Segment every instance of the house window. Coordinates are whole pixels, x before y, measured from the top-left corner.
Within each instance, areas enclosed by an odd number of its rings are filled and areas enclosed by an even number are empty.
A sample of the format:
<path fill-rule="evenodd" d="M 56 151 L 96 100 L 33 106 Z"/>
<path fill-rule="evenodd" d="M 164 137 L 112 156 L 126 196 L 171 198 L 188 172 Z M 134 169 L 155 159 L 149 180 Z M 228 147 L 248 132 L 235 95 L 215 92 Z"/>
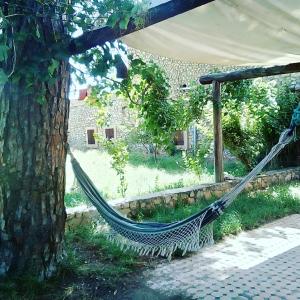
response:
<path fill-rule="evenodd" d="M 96 145 L 95 136 L 94 138 L 95 130 L 96 129 L 88 129 L 86 130 L 87 140 L 87 144 L 90 145 Z"/>
<path fill-rule="evenodd" d="M 115 132 L 114 128 L 106 128 L 105 131 L 105 138 L 109 140 L 114 139 L 115 137 Z"/>
<path fill-rule="evenodd" d="M 185 145 L 184 132 L 181 130 L 177 130 L 175 133 L 174 140 L 174 144 L 177 146 L 183 146 Z"/>
<path fill-rule="evenodd" d="M 79 92 L 79 100 L 85 100 L 85 99 L 88 95 L 88 90 L 86 89 L 80 89 Z"/>

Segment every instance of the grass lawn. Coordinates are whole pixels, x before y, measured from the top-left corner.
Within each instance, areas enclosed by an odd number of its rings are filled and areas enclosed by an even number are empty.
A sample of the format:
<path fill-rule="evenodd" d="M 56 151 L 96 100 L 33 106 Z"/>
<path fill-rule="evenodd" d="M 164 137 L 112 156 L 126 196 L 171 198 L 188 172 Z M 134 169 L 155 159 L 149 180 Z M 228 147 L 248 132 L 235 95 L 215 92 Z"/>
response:
<path fill-rule="evenodd" d="M 173 156 L 159 156 L 156 163 L 152 156 L 147 156 L 141 153 L 130 153 L 129 163 L 126 169 L 126 179 L 128 183 L 128 189 L 125 196 L 136 196 L 168 189 L 177 188 L 194 185 L 202 183 L 208 183 L 213 182 L 214 178 L 213 173 L 213 166 L 211 162 L 208 163 L 200 178 L 185 169 L 181 154 Z M 95 149 L 84 152 L 80 151 L 74 151 L 74 154 L 80 163 L 82 167 L 90 177 L 103 196 L 108 199 L 115 199 L 121 197 L 118 191 L 119 180 L 115 172 L 110 165 L 110 157 L 105 153 Z M 235 176 L 241 176 L 245 174 L 245 170 L 241 164 L 233 161 L 227 161 L 225 164 L 225 171 Z M 74 180 L 74 176 L 70 162 L 68 158 L 66 170 L 67 178 L 66 192 L 70 192 Z M 73 206 L 79 202 L 73 196 L 67 195 L 67 204 Z"/>
<path fill-rule="evenodd" d="M 300 213 L 300 185 L 297 181 L 292 183 L 274 186 L 262 191 L 253 191 L 249 193 L 244 193 L 239 196 L 225 212 L 225 213 L 216 220 L 214 224 L 214 239 L 217 241 L 228 235 L 236 234 L 241 231 L 254 229 L 273 220 L 295 213 Z M 202 200 L 192 205 L 187 205 L 179 204 L 174 208 L 167 208 L 161 207 L 157 209 L 153 215 L 149 216 L 145 215 L 144 218 L 155 220 L 161 222 L 169 222 L 183 219 L 197 212 L 208 205 L 213 201 Z"/>
<path fill-rule="evenodd" d="M 50 281 L 41 284 L 29 278 L 24 277 L 12 280 L 7 280 L 0 282 L 0 299 L 49 299 L 53 300 L 60 299 L 111 299 L 114 293 L 131 288 L 135 288 L 134 284 L 140 280 L 141 271 L 150 266 L 152 261 L 144 257 L 139 257 L 131 252 L 123 252 L 116 246 L 107 240 L 95 225 L 91 224 L 85 226 L 80 226 L 74 231 L 66 232 L 66 256 L 60 276 Z M 249 230 L 278 218 L 291 214 L 300 213 L 300 183 L 293 182 L 288 184 L 275 186 L 263 191 L 258 191 L 240 195 L 231 206 L 214 224 L 214 239 L 219 241 L 226 236 L 238 233 L 243 230 Z M 173 209 L 160 207 L 150 216 L 144 215 L 144 219 L 149 219 L 163 222 L 167 222 L 182 219 L 198 211 L 211 202 L 202 200 L 197 204 L 187 206 L 180 204 Z"/>

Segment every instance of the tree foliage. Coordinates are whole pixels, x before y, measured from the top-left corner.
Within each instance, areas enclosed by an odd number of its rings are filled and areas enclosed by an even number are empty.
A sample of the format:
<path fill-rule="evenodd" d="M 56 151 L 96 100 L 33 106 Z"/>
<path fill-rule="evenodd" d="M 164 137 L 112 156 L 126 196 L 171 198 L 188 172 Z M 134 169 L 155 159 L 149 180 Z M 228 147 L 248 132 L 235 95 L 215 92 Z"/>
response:
<path fill-rule="evenodd" d="M 122 197 L 125 197 L 128 186 L 128 184 L 126 180 L 125 172 L 125 168 L 127 164 L 129 159 L 129 155 L 126 142 L 120 139 L 116 140 L 107 140 L 102 138 L 98 136 L 97 139 L 98 141 L 111 157 L 112 161 L 111 162 L 111 166 L 116 172 L 119 177 L 120 183 L 118 188 L 118 192 L 120 193 Z"/>
<path fill-rule="evenodd" d="M 291 120 L 291 115 L 299 100 L 296 94 L 291 91 L 291 81 L 276 82 L 257 79 L 224 84 L 222 92 L 224 118 L 223 119 L 223 129 L 225 146 L 242 161 L 245 166 L 249 169 L 256 165 L 259 159 L 267 153 L 278 140 L 280 134 L 284 128 L 288 128 Z"/>
<path fill-rule="evenodd" d="M 194 151 L 187 151 L 183 152 L 183 160 L 186 168 L 194 173 L 198 176 L 200 177 L 202 174 L 206 167 L 206 160 L 211 149 L 212 141 L 210 137 L 208 136 L 204 136 L 201 140 L 196 146 Z"/>
<path fill-rule="evenodd" d="M 15 82 L 24 81 L 28 93 L 39 83 L 43 85 L 36 100 L 40 103 L 46 102 L 45 96 L 46 91 L 55 82 L 60 61 L 69 59 L 68 46 L 72 37 L 86 31 L 105 26 L 110 26 L 117 30 L 122 30 L 126 28 L 130 20 L 134 20 L 141 27 L 143 22 L 143 13 L 148 7 L 148 1 L 122 0 L 90 0 L 86 1 L 78 0 L 69 1 L 65 0 L 11 0 L 0 3 L 0 89 L 10 79 Z M 121 58 L 113 49 L 119 48 L 118 43 L 108 42 L 102 45 L 91 49 L 82 54 L 73 57 L 73 61 L 83 64 L 92 76 L 106 76 L 110 69 L 116 65 Z M 84 74 L 74 67 L 73 72 L 83 80 Z"/>
<path fill-rule="evenodd" d="M 136 111 L 139 122 L 138 128 L 141 133 L 140 138 L 149 140 L 150 143 L 171 152 L 174 145 L 174 135 L 177 130 L 186 130 L 193 120 L 199 120 L 202 111 L 207 102 L 211 98 L 211 94 L 206 87 L 198 85 L 189 92 L 178 97 L 170 96 L 170 87 L 165 73 L 158 65 L 153 62 L 147 63 L 138 58 L 131 58 L 127 76 L 124 80 L 120 81 L 108 79 L 95 86 L 93 89 L 98 96 L 98 103 L 108 103 L 110 98 L 115 96 L 120 97 L 128 102 L 128 107 Z M 205 100 L 202 102 L 198 99 Z"/>

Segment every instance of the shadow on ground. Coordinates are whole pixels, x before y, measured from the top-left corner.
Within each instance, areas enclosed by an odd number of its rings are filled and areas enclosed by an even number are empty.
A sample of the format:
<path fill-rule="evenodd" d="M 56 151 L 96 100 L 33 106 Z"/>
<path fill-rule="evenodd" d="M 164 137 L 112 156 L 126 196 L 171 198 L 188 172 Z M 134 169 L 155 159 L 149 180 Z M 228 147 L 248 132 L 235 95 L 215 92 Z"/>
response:
<path fill-rule="evenodd" d="M 122 293 L 117 293 L 113 296 L 109 296 L 106 300 L 112 299 L 115 300 L 189 300 L 192 298 L 187 298 L 186 296 L 180 295 L 174 295 L 170 296 L 163 294 L 159 293 L 159 292 L 149 288 L 145 286 L 141 286 L 133 289 L 131 289 Z"/>

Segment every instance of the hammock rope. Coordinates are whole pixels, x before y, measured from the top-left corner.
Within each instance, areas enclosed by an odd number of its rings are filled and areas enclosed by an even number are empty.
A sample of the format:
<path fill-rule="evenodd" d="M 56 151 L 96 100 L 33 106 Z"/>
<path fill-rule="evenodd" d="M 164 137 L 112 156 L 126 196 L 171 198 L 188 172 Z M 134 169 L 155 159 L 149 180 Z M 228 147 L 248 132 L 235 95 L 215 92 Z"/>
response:
<path fill-rule="evenodd" d="M 248 183 L 262 170 L 267 163 L 271 160 L 288 144 L 294 139 L 294 134 L 296 126 L 300 125 L 300 104 L 294 112 L 290 128 L 283 131 L 278 142 L 261 162 L 247 175 L 229 192 L 219 199 L 207 207 L 195 214 L 183 220 L 169 223 L 143 222 L 136 222 L 125 217 L 111 207 L 102 197 L 92 182 L 71 153 L 71 161 L 75 176 L 86 196 L 97 209 L 99 213 L 110 227 L 109 239 L 119 245 L 124 249 L 130 249 L 135 251 L 141 255 L 159 255 L 167 257 L 171 260 L 171 255 L 178 249 L 183 250 L 183 255 L 188 251 L 196 251 L 207 245 L 213 244 L 213 239 L 212 222 L 220 216 L 223 212 L 245 188 Z"/>

